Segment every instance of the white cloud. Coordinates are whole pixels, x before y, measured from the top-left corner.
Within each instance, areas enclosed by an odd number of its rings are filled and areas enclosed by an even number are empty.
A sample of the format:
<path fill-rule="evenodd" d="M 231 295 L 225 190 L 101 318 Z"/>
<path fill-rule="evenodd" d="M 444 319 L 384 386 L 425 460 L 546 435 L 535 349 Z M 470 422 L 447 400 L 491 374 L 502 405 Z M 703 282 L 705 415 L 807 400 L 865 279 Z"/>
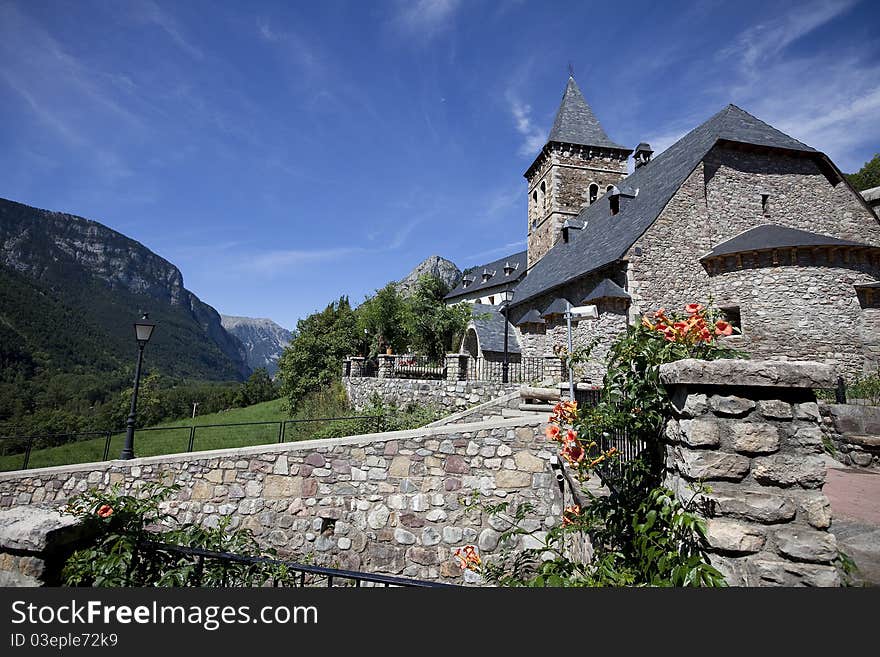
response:
<path fill-rule="evenodd" d="M 169 38 L 182 50 L 197 60 L 203 60 L 205 56 L 203 51 L 186 38 L 183 30 L 176 19 L 152 0 L 141 0 L 135 7 L 135 15 L 137 19 L 154 24 L 164 31 Z"/>
<path fill-rule="evenodd" d="M 272 250 L 250 256 L 240 264 L 242 269 L 268 274 L 274 273 L 280 270 L 288 269 L 325 262 L 335 261 L 365 250 L 359 247 L 339 247 L 335 248 L 308 250 L 293 249 L 287 250 Z"/>
<path fill-rule="evenodd" d="M 392 20 L 393 24 L 401 31 L 412 37 L 425 38 L 430 38 L 450 27 L 461 0 L 398 0 L 397 11 Z"/>
<path fill-rule="evenodd" d="M 506 254 L 512 254 L 521 250 L 526 246 L 526 240 L 517 240 L 519 241 L 510 242 L 499 247 L 483 251 L 463 257 L 466 262 L 481 260 L 494 256 L 498 256 Z"/>
<path fill-rule="evenodd" d="M 765 61 L 776 56 L 792 43 L 840 15 L 856 4 L 857 0 L 817 0 L 805 5 L 794 5 L 791 11 L 751 27 L 740 34 L 733 45 L 722 51 L 721 55 L 725 57 L 740 56 L 742 64 L 747 70 L 752 70 Z"/>
<path fill-rule="evenodd" d="M 516 130 L 524 138 L 518 150 L 519 155 L 535 157 L 546 142 L 547 131 L 535 124 L 531 115 L 531 106 L 520 101 L 513 92 L 509 91 L 506 95 L 509 110 L 514 120 Z"/>

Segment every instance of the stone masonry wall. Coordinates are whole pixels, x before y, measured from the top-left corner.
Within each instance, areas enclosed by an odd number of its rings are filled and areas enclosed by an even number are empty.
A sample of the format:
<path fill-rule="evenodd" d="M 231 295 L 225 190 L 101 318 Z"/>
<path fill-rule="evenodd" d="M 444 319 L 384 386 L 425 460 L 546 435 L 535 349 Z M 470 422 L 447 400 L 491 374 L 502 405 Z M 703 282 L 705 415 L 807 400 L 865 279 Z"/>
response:
<path fill-rule="evenodd" d="M 460 411 L 494 399 L 504 394 L 519 389 L 519 384 L 503 384 L 499 382 L 477 381 L 457 381 L 410 379 L 396 379 L 372 377 L 344 377 L 343 382 L 350 402 L 357 411 L 365 408 L 374 394 L 378 394 L 385 403 L 400 406 L 412 404 L 434 405 L 448 413 Z"/>
<path fill-rule="evenodd" d="M 835 358 L 840 353 L 848 371 L 861 370 L 860 358 L 873 348 L 866 342 L 864 312 L 859 307 L 853 285 L 877 277 L 878 271 L 838 263 L 831 269 L 805 262 L 786 273 L 783 268 L 756 269 L 710 277 L 698 259 L 717 245 L 752 227 L 770 223 L 880 246 L 880 223 L 845 183 L 832 184 L 812 160 L 781 155 L 759 155 L 716 147 L 695 169 L 648 230 L 627 253 L 629 291 L 632 296 L 634 316 L 664 307 L 676 309 L 691 301 L 715 300 L 716 304 L 740 305 L 744 332 L 744 346 L 748 351 L 753 345 L 760 357 Z M 842 322 L 850 337 L 838 340 L 838 349 L 826 345 L 825 327 Z M 766 213 L 762 210 L 762 194 L 770 195 Z M 811 354 L 809 346 L 819 344 L 820 350 Z"/>
<path fill-rule="evenodd" d="M 836 375 L 830 366 L 816 363 L 723 360 L 710 362 L 686 360 L 661 366 L 661 379 L 672 396 L 676 416 L 667 426 L 667 484 L 684 500 L 692 499 L 696 482 L 710 485 L 711 491 L 698 496 L 704 502 L 713 564 L 723 572 L 729 584 L 744 586 L 840 586 L 839 574 L 832 562 L 838 557 L 836 538 L 831 532 L 831 508 L 822 490 L 827 470 L 821 455 L 823 449 L 819 410 L 811 388 L 831 386 Z"/>
<path fill-rule="evenodd" d="M 834 404 L 820 403 L 819 407 L 822 418 L 822 427 L 827 440 L 834 448 L 834 457 L 843 464 L 852 466 L 871 468 L 880 470 L 880 407 L 857 404 Z"/>
<path fill-rule="evenodd" d="M 576 216 L 582 208 L 589 205 L 589 186 L 594 183 L 598 185 L 600 198 L 608 186 L 618 184 L 627 174 L 626 157 L 613 151 L 586 146 L 578 146 L 554 143 L 547 146 L 544 152 L 526 174 L 528 182 L 528 266 L 530 267 L 548 251 L 560 238 L 560 229 L 566 218 Z M 542 198 L 540 190 L 542 182 L 546 190 L 546 196 Z M 534 197 L 537 190 L 537 205 Z"/>
<path fill-rule="evenodd" d="M 464 504 L 477 491 L 493 500 L 528 501 L 536 507 L 526 522 L 543 532 L 557 522 L 563 506 L 549 463 L 550 454 L 541 419 L 515 418 L 507 420 L 314 441 L 309 441 L 70 466 L 0 474 L 0 506 L 38 505 L 57 508 L 73 495 L 90 487 L 106 488 L 118 482 L 128 491 L 147 480 L 181 484 L 182 488 L 166 508 L 179 519 L 216 526 L 224 515 L 231 517 L 231 526 L 251 529 L 260 543 L 277 549 L 281 555 L 297 559 L 311 554 L 319 565 L 456 583 L 477 581 L 470 571 L 463 573 L 452 560 L 454 550 L 467 544 L 476 544 L 481 554 L 496 552 L 504 528 L 478 509 L 467 509 Z"/>

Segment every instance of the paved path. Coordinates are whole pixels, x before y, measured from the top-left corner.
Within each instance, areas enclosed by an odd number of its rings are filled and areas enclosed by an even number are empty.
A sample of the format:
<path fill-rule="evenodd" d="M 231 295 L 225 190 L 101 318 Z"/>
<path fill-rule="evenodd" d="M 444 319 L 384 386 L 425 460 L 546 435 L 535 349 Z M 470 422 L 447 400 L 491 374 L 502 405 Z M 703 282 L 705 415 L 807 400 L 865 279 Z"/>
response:
<path fill-rule="evenodd" d="M 854 559 L 859 569 L 855 577 L 855 583 L 880 587 L 880 473 L 845 466 L 829 458 L 827 476 L 824 491 L 831 503 L 833 520 L 831 530 L 836 535 L 840 549 Z"/>

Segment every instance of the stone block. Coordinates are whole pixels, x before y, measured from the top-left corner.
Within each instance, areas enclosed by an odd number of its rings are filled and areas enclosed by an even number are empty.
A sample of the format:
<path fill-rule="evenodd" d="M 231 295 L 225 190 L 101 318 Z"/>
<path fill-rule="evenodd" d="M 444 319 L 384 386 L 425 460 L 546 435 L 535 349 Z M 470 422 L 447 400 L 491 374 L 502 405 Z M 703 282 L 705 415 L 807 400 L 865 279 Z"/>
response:
<path fill-rule="evenodd" d="M 385 527 L 388 521 L 390 513 L 388 507 L 383 504 L 380 504 L 367 514 L 367 523 L 370 528 L 376 530 Z"/>
<path fill-rule="evenodd" d="M 817 490 L 810 490 L 806 491 L 793 491 L 792 494 L 802 519 L 816 529 L 827 529 L 831 526 L 832 518 L 832 509 L 829 501 L 825 494 Z"/>
<path fill-rule="evenodd" d="M 687 445 L 694 447 L 712 447 L 720 445 L 723 432 L 723 426 L 720 422 L 709 419 L 691 420 L 683 420 L 679 420 L 680 432 L 680 441 Z"/>
<path fill-rule="evenodd" d="M 489 552 L 495 550 L 498 545 L 499 540 L 502 534 L 491 528 L 485 528 L 480 532 L 478 540 L 478 546 L 481 552 Z"/>
<path fill-rule="evenodd" d="M 450 455 L 445 459 L 444 466 L 445 472 L 452 474 L 467 474 L 470 472 L 470 468 L 464 460 L 464 458 L 458 455 Z"/>
<path fill-rule="evenodd" d="M 716 386 L 721 382 L 727 386 L 742 386 L 799 388 L 810 389 L 835 387 L 837 372 L 834 366 L 814 361 L 771 361 L 728 359 L 709 361 L 697 359 L 685 359 L 660 366 L 660 381 L 667 385 L 682 384 Z"/>
<path fill-rule="evenodd" d="M 408 457 L 399 455 L 393 457 L 389 470 L 390 476 L 397 477 L 405 477 L 409 476 L 411 461 Z"/>
<path fill-rule="evenodd" d="M 541 472 L 545 469 L 546 465 L 545 461 L 536 457 L 526 450 L 517 452 L 514 456 L 514 459 L 517 469 L 526 472 Z"/>
<path fill-rule="evenodd" d="M 425 527 L 421 533 L 421 543 L 425 546 L 431 546 L 439 544 L 442 538 L 440 531 L 434 527 L 428 526 L 430 527 Z"/>
<path fill-rule="evenodd" d="M 440 559 L 437 548 L 414 546 L 407 550 L 406 554 L 408 560 L 414 563 L 422 565 L 437 565 Z"/>
<path fill-rule="evenodd" d="M 512 470 L 503 470 L 495 473 L 495 484 L 500 488 L 525 488 L 531 486 L 532 478 L 529 473 Z"/>
<path fill-rule="evenodd" d="M 750 463 L 748 458 L 740 455 L 708 450 L 697 451 L 681 448 L 675 451 L 675 462 L 682 475 L 691 480 L 729 480 L 738 481 L 744 478 L 749 472 Z"/>
<path fill-rule="evenodd" d="M 714 492 L 706 497 L 714 502 L 715 512 L 720 515 L 744 519 L 764 523 L 778 523 L 793 520 L 796 514 L 796 507 L 789 499 L 781 495 L 751 491 L 736 491 L 731 493 L 721 492 Z"/>
<path fill-rule="evenodd" d="M 405 545 L 410 545 L 415 543 L 416 539 L 415 535 L 411 532 L 401 527 L 397 527 L 394 531 L 394 539 L 397 543 Z"/>
<path fill-rule="evenodd" d="M 793 438 L 796 445 L 805 453 L 810 453 L 819 454 L 823 452 L 823 434 L 819 426 L 799 427 L 795 432 Z"/>
<path fill-rule="evenodd" d="M 707 541 L 713 549 L 728 553 L 735 553 L 742 554 L 759 552 L 763 546 L 765 541 L 764 530 L 755 525 L 727 519 L 708 519 L 707 524 Z"/>
<path fill-rule="evenodd" d="M 755 408 L 756 404 L 753 400 L 742 397 L 730 395 L 726 396 L 718 395 L 712 395 L 709 399 L 709 403 L 711 408 L 716 415 L 727 416 L 743 416 Z"/>
<path fill-rule="evenodd" d="M 810 528 L 792 527 L 786 527 L 777 531 L 775 536 L 777 547 L 780 554 L 795 560 L 819 563 L 831 563 L 838 555 L 836 537 L 831 533 Z"/>
<path fill-rule="evenodd" d="M 815 456 L 798 456 L 783 454 L 777 454 L 772 456 L 755 458 L 752 465 L 752 470 L 755 480 L 766 485 L 785 487 L 799 485 L 805 488 L 820 488 L 825 480 L 826 468 L 822 458 Z"/>
<path fill-rule="evenodd" d="M 836 568 L 832 566 L 798 563 L 763 554 L 749 559 L 750 570 L 754 573 L 749 582 L 750 586 L 782 586 L 837 587 L 841 585 L 840 577 Z"/>
<path fill-rule="evenodd" d="M 731 431 L 734 449 L 739 452 L 753 454 L 766 454 L 778 451 L 780 442 L 778 429 L 772 425 L 761 423 L 738 422 L 732 425 Z"/>
<path fill-rule="evenodd" d="M 371 543 L 365 553 L 364 562 L 368 565 L 370 570 L 395 574 L 399 573 L 404 569 L 406 562 L 406 553 L 404 548 L 400 548 L 381 543 Z"/>
<path fill-rule="evenodd" d="M 268 498 L 284 498 L 301 497 L 303 492 L 302 479 L 298 477 L 285 476 L 281 475 L 266 475 L 263 485 L 263 497 Z"/>
<path fill-rule="evenodd" d="M 767 419 L 780 420 L 789 420 L 793 418 L 792 404 L 781 400 L 762 400 L 757 402 L 757 409 L 760 414 Z"/>
<path fill-rule="evenodd" d="M 87 535 L 87 531 L 77 518 L 54 510 L 43 509 L 38 507 L 18 506 L 0 511 L 0 548 L 8 550 L 16 550 L 32 552 L 40 552 L 49 551 L 77 540 Z"/>

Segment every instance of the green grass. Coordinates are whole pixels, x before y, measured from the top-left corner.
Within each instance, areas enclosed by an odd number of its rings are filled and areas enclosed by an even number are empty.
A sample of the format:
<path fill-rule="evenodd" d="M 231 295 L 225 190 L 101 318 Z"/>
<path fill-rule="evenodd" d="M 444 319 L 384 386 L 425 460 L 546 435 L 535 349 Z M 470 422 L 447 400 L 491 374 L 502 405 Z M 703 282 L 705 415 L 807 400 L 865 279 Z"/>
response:
<path fill-rule="evenodd" d="M 140 457 L 187 452 L 191 426 L 195 425 L 193 451 L 240 447 L 278 442 L 279 436 L 279 421 L 289 419 L 282 409 L 282 401 L 279 399 L 247 407 L 165 423 L 135 432 L 135 455 Z M 53 447 L 32 450 L 27 468 L 36 468 L 102 461 L 106 437 L 85 437 L 77 441 Z M 284 435 L 285 442 L 340 435 L 347 435 L 375 430 L 373 421 L 353 421 L 288 423 Z M 0 471 L 18 470 L 22 467 L 24 454 L 0 455 Z M 124 443 L 124 432 L 111 436 L 109 458 L 118 458 Z M 224 425 L 250 422 L 274 422 L 274 424 L 229 427 L 207 425 Z"/>

